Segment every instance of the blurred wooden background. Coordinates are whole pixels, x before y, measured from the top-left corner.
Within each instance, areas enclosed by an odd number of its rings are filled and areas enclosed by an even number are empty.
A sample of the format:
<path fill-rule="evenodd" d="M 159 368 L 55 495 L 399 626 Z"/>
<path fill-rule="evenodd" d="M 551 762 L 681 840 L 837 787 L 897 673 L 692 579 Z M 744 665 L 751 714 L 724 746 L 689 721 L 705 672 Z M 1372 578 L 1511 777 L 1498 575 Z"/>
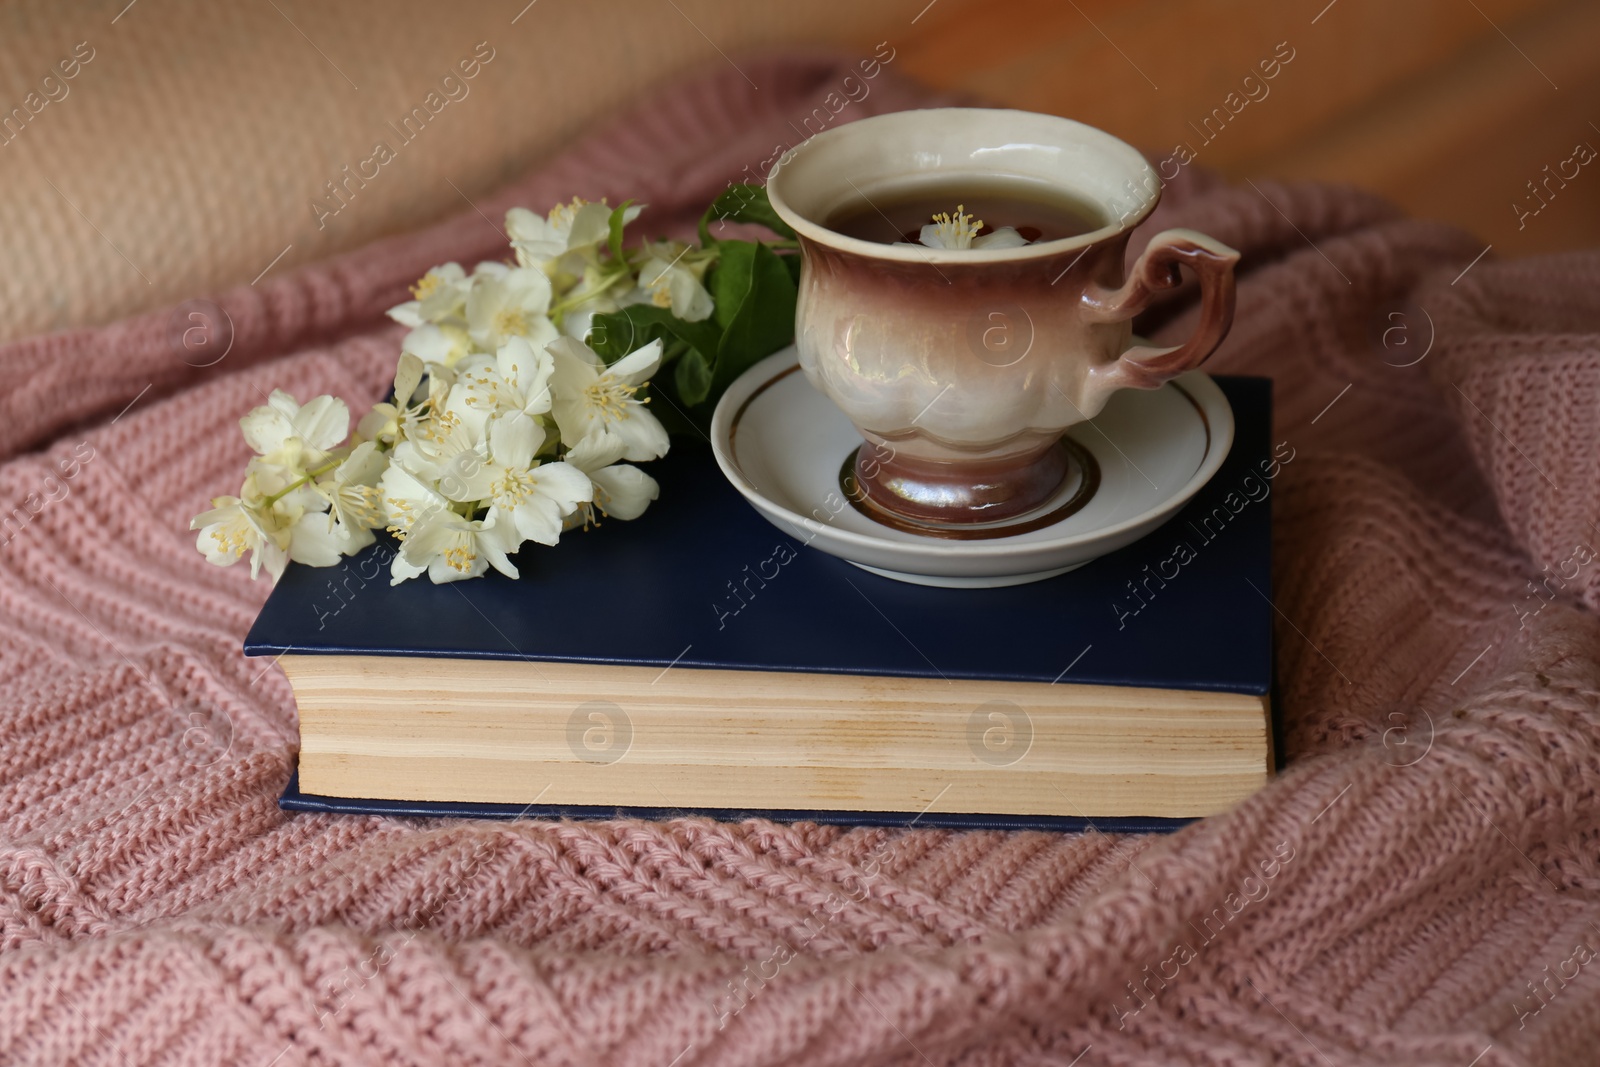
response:
<path fill-rule="evenodd" d="M 1195 163 L 1232 176 L 1351 181 L 1391 198 L 1412 213 L 1450 220 L 1480 234 L 1501 257 L 1600 244 L 1600 164 L 1581 167 L 1563 186 L 1543 168 L 1572 170 L 1573 147 L 1600 142 L 1600 0 L 815 0 L 777 5 L 738 0 L 507 0 L 442 7 L 430 0 L 298 0 L 216 5 L 205 0 L 0 0 L 0 114 L 35 95 L 76 46 L 94 54 L 63 93 L 0 151 L 0 339 L 102 321 L 204 295 L 446 217 L 555 152 L 606 114 L 668 78 L 756 53 L 817 44 L 865 57 L 886 41 L 897 73 L 1008 105 L 1068 115 L 1102 127 L 1163 158 L 1182 142 L 1196 147 Z M 343 166 L 362 158 L 478 41 L 496 57 L 457 104 L 331 222 L 311 208 Z M 1550 182 L 1549 204 L 1533 216 L 1529 181 Z M 1278 54 L 1294 56 L 1265 81 L 1258 66 Z M 1209 141 L 1197 132 L 1215 112 L 1228 119 Z"/>
<path fill-rule="evenodd" d="M 897 60 L 903 71 L 934 85 L 970 89 L 1006 105 L 1075 117 L 1163 155 L 1183 141 L 1197 148 L 1196 162 L 1232 176 L 1348 181 L 1376 191 L 1416 214 L 1452 221 L 1479 234 L 1504 256 L 1600 245 L 1600 165 L 1583 166 L 1572 180 L 1540 187 L 1549 205 L 1543 211 L 1526 184 L 1543 181 L 1584 142 L 1600 151 L 1600 3 L 1591 0 L 1121 0 L 938 0 L 919 17 Z M 1283 41 L 1295 57 L 1208 144 L 1194 130 L 1251 73 Z"/>

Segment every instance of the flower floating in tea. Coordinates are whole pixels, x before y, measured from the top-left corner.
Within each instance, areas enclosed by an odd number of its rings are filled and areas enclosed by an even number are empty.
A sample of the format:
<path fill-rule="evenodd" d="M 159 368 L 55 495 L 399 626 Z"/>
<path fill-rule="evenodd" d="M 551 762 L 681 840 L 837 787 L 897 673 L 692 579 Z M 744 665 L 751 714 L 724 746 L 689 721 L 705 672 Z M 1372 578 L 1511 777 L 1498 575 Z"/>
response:
<path fill-rule="evenodd" d="M 966 250 L 1003 249 L 1023 246 L 1030 242 L 1013 227 L 1005 226 L 983 234 L 984 222 L 965 211 L 964 204 L 959 204 L 954 213 L 944 212 L 933 214 L 931 222 L 922 226 L 919 236 L 920 243 L 926 247 L 947 250 Z"/>

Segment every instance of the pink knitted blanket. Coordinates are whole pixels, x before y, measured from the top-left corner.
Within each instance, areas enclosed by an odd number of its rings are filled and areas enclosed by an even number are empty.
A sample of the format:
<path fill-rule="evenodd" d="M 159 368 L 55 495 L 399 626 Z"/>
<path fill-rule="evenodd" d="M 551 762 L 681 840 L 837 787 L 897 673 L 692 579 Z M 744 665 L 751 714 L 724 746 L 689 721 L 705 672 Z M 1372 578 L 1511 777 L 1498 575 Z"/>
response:
<path fill-rule="evenodd" d="M 296 712 L 281 672 L 238 651 L 267 587 L 202 562 L 185 523 L 212 495 L 232 491 L 247 454 L 235 421 L 273 387 L 372 400 L 387 386 L 399 336 L 380 316 L 430 264 L 500 255 L 495 219 L 513 203 L 541 208 L 572 195 L 642 198 L 659 229 L 683 229 L 725 181 L 759 171 L 852 71 L 843 63 L 795 59 L 743 65 L 758 91 L 732 70 L 655 94 L 635 113 L 450 223 L 213 297 L 231 319 L 231 347 L 218 363 L 173 341 L 193 321 L 170 311 L 0 348 L 0 1032 L 0 1064 L 679 1064 L 1426 1064 L 1447 1067 L 1600 1063 L 1600 454 L 1600 253 L 1498 263 L 1467 233 L 1416 220 L 1349 189 L 1179 178 L 1153 225 L 1192 225 L 1244 250 L 1237 324 L 1211 369 L 1275 377 L 1279 439 L 1294 455 L 1275 484 L 1277 641 L 1289 769 L 1239 809 L 1166 837 L 886 830 L 707 821 L 487 824 L 285 815 L 274 804 L 293 763 Z M 927 102 L 884 70 L 832 122 Z M 1195 311 L 1187 292 L 1143 326 L 1160 337 L 1186 334 Z"/>

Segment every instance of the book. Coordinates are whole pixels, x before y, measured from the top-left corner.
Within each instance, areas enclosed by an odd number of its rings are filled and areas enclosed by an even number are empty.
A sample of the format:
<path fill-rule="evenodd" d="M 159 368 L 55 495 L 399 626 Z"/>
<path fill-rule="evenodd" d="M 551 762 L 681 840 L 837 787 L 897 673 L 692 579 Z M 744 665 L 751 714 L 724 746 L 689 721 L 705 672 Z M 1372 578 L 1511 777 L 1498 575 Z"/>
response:
<path fill-rule="evenodd" d="M 942 589 L 886 579 L 805 546 L 765 521 L 722 477 L 705 442 L 681 439 L 650 468 L 662 495 L 640 519 L 565 534 L 556 550 L 531 545 L 516 558 L 520 582 L 497 575 L 439 586 L 419 578 L 391 588 L 387 569 L 396 547 L 383 541 L 332 568 L 289 567 L 245 640 L 248 655 L 276 657 L 292 683 L 300 716 L 299 766 L 281 801 L 285 809 L 516 818 L 705 815 L 851 823 L 1163 830 L 1233 806 L 1272 774 L 1271 479 L 1288 457 L 1270 447 L 1270 381 L 1217 377 L 1235 413 L 1235 442 L 1221 469 L 1171 521 L 1136 543 L 1047 581 L 994 589 Z M 1171 569 L 1175 543 L 1190 548 L 1175 578 Z"/>

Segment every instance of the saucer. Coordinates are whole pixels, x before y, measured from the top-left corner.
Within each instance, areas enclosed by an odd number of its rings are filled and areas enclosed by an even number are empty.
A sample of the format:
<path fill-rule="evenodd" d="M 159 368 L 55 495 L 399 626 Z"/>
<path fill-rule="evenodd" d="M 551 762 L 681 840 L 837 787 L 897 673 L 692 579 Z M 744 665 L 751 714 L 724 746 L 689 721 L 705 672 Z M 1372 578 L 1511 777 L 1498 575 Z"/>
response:
<path fill-rule="evenodd" d="M 1056 496 L 1031 512 L 983 529 L 980 536 L 954 539 L 892 521 L 857 499 L 848 461 L 864 441 L 841 410 L 813 387 L 800 370 L 796 350 L 790 346 L 750 368 L 729 387 L 715 408 L 711 432 L 714 455 L 725 476 L 764 517 L 796 540 L 882 576 L 924 585 L 977 588 L 1015 585 L 1054 577 L 1131 543 L 1164 523 L 1216 473 L 1231 447 L 1235 423 L 1226 397 L 1205 373 L 1193 370 L 1154 390 L 1125 389 L 1115 393 L 1096 419 L 1069 428 L 1064 441 L 1072 472 Z"/>

